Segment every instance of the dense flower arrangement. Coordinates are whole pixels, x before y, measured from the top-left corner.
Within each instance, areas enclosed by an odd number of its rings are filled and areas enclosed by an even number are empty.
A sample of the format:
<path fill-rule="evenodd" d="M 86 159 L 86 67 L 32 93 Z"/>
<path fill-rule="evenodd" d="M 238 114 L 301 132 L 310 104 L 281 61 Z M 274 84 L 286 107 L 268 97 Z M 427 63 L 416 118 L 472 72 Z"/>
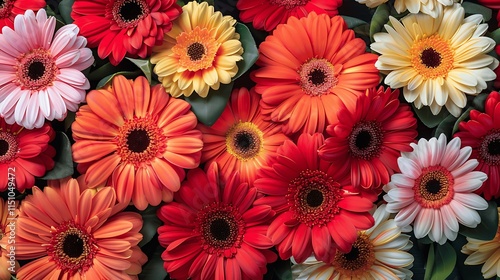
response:
<path fill-rule="evenodd" d="M 122 279 L 278 280 L 303 279 L 500 279 L 500 1 L 494 0 L 98 0 L 6 0 L 0 2 L 0 258 L 0 280 L 75 279 L 109 280 Z"/>

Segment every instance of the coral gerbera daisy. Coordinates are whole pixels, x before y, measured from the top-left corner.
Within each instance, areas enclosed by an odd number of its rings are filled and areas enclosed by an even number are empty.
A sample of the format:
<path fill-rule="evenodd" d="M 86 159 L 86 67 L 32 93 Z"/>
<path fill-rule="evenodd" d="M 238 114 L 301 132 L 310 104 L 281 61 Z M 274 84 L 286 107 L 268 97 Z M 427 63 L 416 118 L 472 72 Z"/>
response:
<path fill-rule="evenodd" d="M 15 243 L 18 212 L 18 201 L 14 200 L 14 197 L 9 195 L 9 199 L 5 201 L 0 197 L 0 279 L 11 279 L 11 274 L 15 274 L 19 268 L 19 263 L 16 259 L 16 247 Z"/>
<path fill-rule="evenodd" d="M 366 47 L 363 40 L 355 37 L 353 31 L 348 29 L 342 17 L 338 16 L 331 18 L 325 14 L 310 13 L 307 17 L 299 19 L 290 16 L 286 24 L 279 25 L 272 34 L 259 47 L 260 56 L 256 63 L 262 67 L 251 73 L 251 77 L 257 84 L 255 88 L 256 92 L 262 95 L 262 112 L 276 122 L 283 123 L 283 130 L 286 135 L 300 131 L 310 133 L 323 132 L 327 125 L 333 122 L 336 118 L 336 110 L 339 106 L 338 96 L 347 106 L 354 106 L 356 96 L 364 93 L 366 89 L 377 86 L 379 82 L 379 73 L 374 64 L 377 58 L 376 54 L 366 53 Z"/>
<path fill-rule="evenodd" d="M 164 33 L 170 31 L 172 27 L 172 21 L 176 19 L 181 12 L 180 6 L 176 4 L 176 0 L 106 0 L 102 1 L 86 0 L 75 0 L 72 6 L 71 16 L 74 20 L 74 24 L 79 26 L 81 34 L 87 38 L 89 47 L 97 47 L 97 52 L 100 58 L 104 59 L 109 56 L 109 60 L 111 64 L 116 65 L 122 61 L 125 56 L 147 58 L 151 53 L 152 47 L 161 44 L 163 39 Z"/>
<path fill-rule="evenodd" d="M 358 236 L 351 249 L 348 253 L 337 251 L 333 261 L 328 263 L 319 261 L 313 256 L 309 257 L 304 263 L 292 265 L 292 273 L 295 279 L 317 279 L 332 280 L 369 279 L 381 280 L 390 279 L 412 279 L 413 273 L 408 269 L 412 266 L 414 259 L 413 255 L 407 252 L 413 245 L 408 234 L 402 234 L 402 229 L 397 226 L 393 219 L 389 219 L 389 214 L 385 209 L 386 205 L 381 205 L 376 210 L 374 214 L 375 223 L 373 227 L 367 230 L 358 232 Z"/>
<path fill-rule="evenodd" d="M 434 137 L 428 140 L 421 138 L 417 144 L 412 143 L 413 151 L 409 153 L 403 153 L 397 162 L 402 173 L 392 174 L 391 181 L 383 188 L 387 193 L 383 198 L 387 203 L 387 212 L 396 213 L 395 220 L 398 226 L 404 227 L 413 223 L 415 238 L 421 238 L 428 236 L 433 241 L 444 244 L 448 238 L 451 242 L 456 239 L 459 228 L 459 223 L 467 227 L 475 228 L 482 220 L 476 210 L 485 210 L 488 206 L 487 202 L 481 197 L 473 192 L 478 189 L 487 178 L 485 173 L 478 171 L 473 171 L 478 164 L 477 159 L 469 159 L 472 149 L 468 147 L 460 148 L 460 138 L 454 138 L 447 144 L 445 135 L 441 134 L 438 139 Z"/>
<path fill-rule="evenodd" d="M 268 31 L 272 31 L 278 24 L 285 23 L 289 17 L 293 16 L 299 18 L 307 16 L 311 12 L 315 12 L 322 15 L 324 13 L 331 17 L 338 14 L 338 7 L 342 5 L 342 0 L 333 0 L 329 1 L 319 0 L 241 0 L 237 2 L 236 6 L 240 13 L 239 15 L 242 22 L 253 22 L 254 28 Z"/>
<path fill-rule="evenodd" d="M 492 70 L 498 66 L 498 60 L 488 54 L 495 46 L 495 40 L 481 35 L 487 31 L 488 27 L 487 23 L 481 24 L 483 17 L 479 15 L 472 15 L 464 19 L 465 12 L 462 6 L 457 4 L 446 8 L 436 19 L 424 14 L 410 14 L 402 19 L 402 23 L 390 16 L 391 26 L 384 25 L 388 33 L 375 33 L 374 38 L 375 42 L 371 44 L 371 49 L 381 54 L 375 66 L 383 73 L 388 74 L 385 78 L 384 82 L 393 88 L 404 87 L 403 92 L 406 101 L 414 103 L 415 107 L 419 109 L 423 106 L 429 106 L 432 113 L 436 116 L 441 110 L 442 106 L 446 106 L 447 110 L 455 116 L 459 116 L 467 101 L 466 95 L 476 95 L 488 86 L 485 82 L 494 80 L 496 76 Z"/>
<path fill-rule="evenodd" d="M 74 161 L 78 163 L 78 170 L 85 175 L 85 182 L 92 188 L 105 184 L 113 186 L 116 190 L 118 201 L 127 203 L 132 201 L 138 209 L 143 210 L 150 204 L 156 206 L 162 201 L 172 201 L 173 193 L 178 190 L 185 175 L 184 168 L 191 169 L 199 165 L 203 143 L 201 139 L 201 132 L 195 128 L 197 123 L 196 117 L 190 110 L 190 105 L 183 100 L 171 98 L 159 84 L 151 88 L 146 78 L 141 76 L 132 81 L 120 75 L 114 77 L 110 85 L 104 88 L 89 92 L 87 96 L 87 105 L 82 106 L 76 115 L 76 119 L 72 126 L 73 136 L 76 143 L 72 146 Z"/>
<path fill-rule="evenodd" d="M 89 67 L 94 61 L 91 50 L 85 47 L 86 39 L 78 34 L 78 27 L 72 24 L 65 25 L 54 34 L 56 19 L 52 17 L 47 18 L 45 10 L 40 9 L 35 16 L 33 11 L 29 10 L 23 15 L 16 16 L 14 30 L 9 27 L 4 27 L 3 32 L 0 36 L 0 105 L 0 115 L 10 124 L 16 123 L 30 129 L 41 127 L 45 120 L 63 120 L 67 114 L 67 110 L 76 111 L 79 105 L 85 98 L 86 91 L 90 86 L 88 80 L 81 71 Z"/>
<path fill-rule="evenodd" d="M 38 11 L 43 8 L 47 5 L 45 0 L 4 0 L 0 2 L 0 30 L 5 26 L 12 28 L 14 27 L 14 20 L 16 16 L 20 14 L 24 14 L 28 10 Z"/>
<path fill-rule="evenodd" d="M 464 262 L 465 265 L 478 265 L 483 264 L 481 271 L 484 279 L 489 279 L 496 276 L 500 278 L 500 227 L 499 227 L 495 236 L 492 240 L 481 240 L 467 237 L 467 242 L 462 248 L 461 252 L 465 254 L 469 255 Z M 497 208 L 499 215 L 500 217 L 500 208 Z"/>
<path fill-rule="evenodd" d="M 487 98 L 485 104 L 485 112 L 482 113 L 476 110 L 472 110 L 469 116 L 471 120 L 459 122 L 459 131 L 453 135 L 461 139 L 462 146 L 469 146 L 473 149 L 471 157 L 476 159 L 480 162 L 476 169 L 487 174 L 488 178 L 478 191 L 483 194 L 487 200 L 500 197 L 500 106 L 500 93 L 493 91 Z"/>
<path fill-rule="evenodd" d="M 337 247 L 343 252 L 349 252 L 357 237 L 357 231 L 367 229 L 373 226 L 374 220 L 368 211 L 372 209 L 373 203 L 377 197 L 374 193 L 359 193 L 355 188 L 346 184 L 346 180 L 338 179 L 336 172 L 336 167 L 318 158 L 317 149 L 323 144 L 324 139 L 322 134 L 317 133 L 313 135 L 303 134 L 299 137 L 297 144 L 288 139 L 277 151 L 278 155 L 271 160 L 268 165 L 262 168 L 258 174 L 258 178 L 253 184 L 264 196 L 255 201 L 255 205 L 271 205 L 278 215 L 270 225 L 267 233 L 278 250 L 281 259 L 287 259 L 292 256 L 299 264 L 313 253 L 321 260 L 329 260 Z"/>
<path fill-rule="evenodd" d="M 214 12 L 214 7 L 209 5 L 205 2 L 199 3 L 192 1 L 182 7 L 183 13 L 173 24 L 172 30 L 165 34 L 163 44 L 153 48 L 153 53 L 151 57 L 151 63 L 156 64 L 153 70 L 158 75 L 158 79 L 172 96 L 177 97 L 182 95 L 189 96 L 195 91 L 200 97 L 206 97 L 210 88 L 217 90 L 221 84 L 229 84 L 238 71 L 237 61 L 242 60 L 243 49 L 240 40 L 240 35 L 235 30 L 236 20 L 230 16 L 223 16 L 221 12 Z"/>
<path fill-rule="evenodd" d="M 55 138 L 55 133 L 49 123 L 44 123 L 42 127 L 37 129 L 29 130 L 16 124 L 10 125 L 5 123 L 4 119 L 0 119 L 0 191 L 6 191 L 8 186 L 12 186 L 20 192 L 24 192 L 25 189 L 33 187 L 35 182 L 35 177 L 42 177 L 46 172 L 54 167 L 54 162 L 53 158 L 56 153 L 54 147 L 48 144 Z"/>
<path fill-rule="evenodd" d="M 116 204 L 116 196 L 113 188 L 106 187 L 97 192 L 90 189 L 83 190 L 84 186 L 79 185 L 76 179 L 67 178 L 55 185 L 50 184 L 42 190 L 37 187 L 33 187 L 33 194 L 28 196 L 22 201 L 16 231 L 16 257 L 21 260 L 36 259 L 22 266 L 17 273 L 18 279 L 136 279 L 147 258 L 137 245 L 142 238 L 140 231 L 142 224 L 141 216 L 134 212 L 121 212 L 127 204 Z"/>
<path fill-rule="evenodd" d="M 161 207 L 157 214 L 165 224 L 158 229 L 160 244 L 167 249 L 162 254 L 165 268 L 173 279 L 191 279 L 195 280 L 204 279 L 261 279 L 266 272 L 266 264 L 276 261 L 276 256 L 270 249 L 273 245 L 266 233 L 267 227 L 274 214 L 270 206 L 251 206 L 258 194 L 255 188 L 249 188 L 247 183 L 240 182 L 236 172 L 223 187 L 219 180 L 219 172 L 216 162 L 208 167 L 207 174 L 198 168 L 189 171 L 186 180 L 179 191 L 175 195 L 175 201 Z"/>
<path fill-rule="evenodd" d="M 367 90 L 366 95 L 359 95 L 355 108 L 350 110 L 343 105 L 338 113 L 339 119 L 327 127 L 327 133 L 332 137 L 328 137 L 318 151 L 321 158 L 331 162 L 336 166 L 343 167 L 350 174 L 352 186 L 376 189 L 389 182 L 390 177 L 395 171 L 399 171 L 397 160 L 401 152 L 408 152 L 412 150 L 409 144 L 413 142 L 418 133 L 416 129 L 417 123 L 409 106 L 398 101 L 399 90 L 393 91 L 380 87 Z"/>
<path fill-rule="evenodd" d="M 221 169 L 223 179 L 226 180 L 236 171 L 240 172 L 240 181 L 252 183 L 255 179 L 257 171 L 266 164 L 269 159 L 275 155 L 277 149 L 287 138 L 281 131 L 281 127 L 272 122 L 265 120 L 261 114 L 259 105 L 260 97 L 252 88 L 249 92 L 246 88 L 232 90 L 231 98 L 222 114 L 211 127 L 201 124 L 197 127 L 202 131 L 204 144 L 201 161 L 209 164 L 213 162 L 217 162 Z"/>

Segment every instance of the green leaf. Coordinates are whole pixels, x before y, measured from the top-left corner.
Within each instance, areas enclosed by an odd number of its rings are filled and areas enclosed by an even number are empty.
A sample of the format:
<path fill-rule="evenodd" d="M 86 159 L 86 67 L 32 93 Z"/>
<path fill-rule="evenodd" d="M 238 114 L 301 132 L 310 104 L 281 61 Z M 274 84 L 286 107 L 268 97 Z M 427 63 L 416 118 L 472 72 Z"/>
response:
<path fill-rule="evenodd" d="M 488 33 L 488 37 L 493 38 L 491 39 L 495 40 L 496 44 L 500 44 L 500 28 L 497 29 L 493 31 L 489 34 Z"/>
<path fill-rule="evenodd" d="M 429 128 L 433 128 L 437 126 L 439 124 L 450 114 L 447 110 L 443 108 L 438 115 L 433 115 L 429 107 L 425 106 L 420 109 L 416 108 L 412 102 L 412 107 L 414 110 L 417 116 L 422 123 Z"/>
<path fill-rule="evenodd" d="M 356 27 L 363 25 L 368 24 L 367 22 L 357 18 L 348 16 L 342 16 L 342 17 L 346 23 L 349 29 L 353 29 Z"/>
<path fill-rule="evenodd" d="M 459 124 L 463 121 L 468 118 L 472 109 L 470 106 L 456 121 L 453 127 L 452 134 L 455 134 L 458 130 Z M 449 137 L 448 139 L 450 139 Z"/>
<path fill-rule="evenodd" d="M 378 6 L 373 15 L 372 19 L 370 23 L 370 39 L 373 43 L 373 35 L 377 33 L 377 32 L 381 32 L 385 24 L 389 22 L 390 9 L 388 5 L 384 3 L 384 4 Z"/>
<path fill-rule="evenodd" d="M 455 252 L 452 246 L 447 242 L 441 246 L 436 244 L 434 265 L 430 280 L 442 280 L 447 278 L 452 272 L 455 266 L 457 257 Z"/>
<path fill-rule="evenodd" d="M 291 280 L 292 278 L 291 266 L 291 262 L 288 260 L 279 260 L 272 264 L 277 279 L 282 280 Z"/>
<path fill-rule="evenodd" d="M 450 114 L 437 126 L 434 137 L 438 138 L 440 134 L 444 133 L 446 135 L 447 139 L 451 139 L 452 135 L 453 128 L 457 118 Z"/>
<path fill-rule="evenodd" d="M 481 14 L 483 17 L 485 22 L 489 21 L 491 19 L 492 15 L 492 10 L 484 6 L 475 3 L 469 2 L 464 2 L 463 1 L 462 6 L 464 9 L 466 14 L 470 15 L 475 14 Z"/>
<path fill-rule="evenodd" d="M 479 210 L 477 211 L 481 218 L 481 223 L 475 228 L 471 228 L 460 225 L 459 233 L 467 237 L 470 237 L 475 239 L 486 240 L 491 240 L 495 237 L 498 227 L 498 215 L 497 204 L 493 201 L 488 201 L 488 208 L 484 210 Z"/>
<path fill-rule="evenodd" d="M 242 45 L 244 51 L 242 55 L 243 60 L 237 62 L 238 67 L 238 71 L 232 79 L 232 82 L 238 78 L 251 68 L 253 64 L 257 61 L 259 54 L 255 41 L 250 31 L 246 25 L 239 23 L 235 25 L 236 32 L 240 34 L 240 41 Z"/>
<path fill-rule="evenodd" d="M 150 84 L 151 84 L 152 71 L 153 67 L 149 59 L 137 59 L 125 57 L 127 59 L 133 63 L 143 72 L 147 79 Z"/>
<path fill-rule="evenodd" d="M 231 83 L 226 85 L 222 84 L 218 90 L 210 89 L 210 90 L 206 98 L 201 98 L 198 94 L 194 92 L 191 96 L 184 98 L 187 102 L 191 104 L 191 108 L 194 113 L 197 117 L 199 121 L 208 126 L 213 125 L 222 113 L 228 101 L 232 91 L 233 83 L 232 81 Z"/>
<path fill-rule="evenodd" d="M 98 81 L 104 78 L 105 77 L 110 75 L 120 70 L 119 69 L 118 67 L 114 66 L 109 62 L 106 63 L 88 74 L 87 77 L 89 81 Z"/>
<path fill-rule="evenodd" d="M 56 150 L 56 154 L 54 158 L 55 163 L 54 168 L 48 171 L 41 179 L 46 180 L 60 179 L 74 174 L 73 161 L 70 141 L 67 135 L 63 132 L 57 130 L 56 136 L 52 143 Z"/>
<path fill-rule="evenodd" d="M 96 87 L 96 89 L 102 88 L 103 87 L 111 81 L 114 76 L 118 75 L 122 75 L 126 77 L 127 78 L 135 78 L 140 75 L 141 71 L 139 70 L 135 71 L 122 71 L 114 73 L 105 77 L 100 80 Z"/>
<path fill-rule="evenodd" d="M 69 24 L 73 22 L 73 20 L 71 17 L 72 5 L 73 7 L 74 0 L 62 0 L 59 4 L 58 8 L 62 18 L 63 18 L 66 24 Z"/>
<path fill-rule="evenodd" d="M 166 249 L 160 246 L 157 246 L 152 254 L 148 254 L 148 262 L 142 267 L 142 271 L 139 275 L 139 279 L 164 279 L 167 275 L 167 273 L 163 266 L 164 262 L 161 257 L 161 253 Z"/>
<path fill-rule="evenodd" d="M 482 93 L 474 97 L 473 101 L 472 99 L 472 104 L 474 108 L 481 112 L 484 112 L 485 110 L 485 102 L 487 98 L 489 95 L 489 93 Z"/>
<path fill-rule="evenodd" d="M 138 212 L 141 214 L 143 221 L 143 226 L 140 231 L 144 238 L 140 241 L 139 246 L 141 247 L 150 242 L 157 232 L 158 227 L 162 225 L 162 221 L 158 218 L 156 214 L 159 207 L 157 206 L 148 206 L 145 210 Z"/>
<path fill-rule="evenodd" d="M 435 245 L 431 244 L 428 254 L 427 261 L 425 268 L 425 271 L 424 280 L 430 280 L 434 266 L 435 255 L 434 250 L 434 246 Z"/>

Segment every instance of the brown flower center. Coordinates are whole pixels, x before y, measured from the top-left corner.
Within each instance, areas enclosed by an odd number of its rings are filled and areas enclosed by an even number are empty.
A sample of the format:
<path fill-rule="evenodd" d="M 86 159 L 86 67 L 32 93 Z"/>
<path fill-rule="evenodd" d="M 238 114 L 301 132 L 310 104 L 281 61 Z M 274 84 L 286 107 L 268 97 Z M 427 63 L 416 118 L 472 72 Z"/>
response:
<path fill-rule="evenodd" d="M 17 158 L 17 154 L 19 150 L 18 145 L 16 138 L 16 136 L 11 133 L 7 132 L 0 132 L 0 163 L 5 164 L 5 163 L 9 163 L 16 159 Z"/>
<path fill-rule="evenodd" d="M 360 159 L 369 160 L 380 155 L 383 141 L 383 133 L 379 123 L 371 121 L 362 121 L 357 124 L 353 127 L 352 131 L 348 139 L 349 145 L 349 149 L 352 156 Z"/>
<path fill-rule="evenodd" d="M 328 94 L 333 87 L 337 84 L 338 80 L 336 77 L 334 66 L 328 61 L 324 59 L 319 59 L 313 58 L 302 65 L 298 71 L 300 78 L 300 84 L 304 92 L 309 95 L 314 96 L 320 96 L 324 94 Z"/>
<path fill-rule="evenodd" d="M 117 25 L 121 28 L 132 28 L 137 26 L 138 22 L 150 14 L 150 9 L 147 2 L 144 0 L 120 0 L 116 1 L 111 1 L 112 5 L 111 12 L 113 19 Z"/>
<path fill-rule="evenodd" d="M 478 150 L 479 154 L 479 158 L 487 164 L 491 166 L 496 166 L 500 165 L 500 129 L 494 129 L 489 131 L 487 135 L 483 137 Z"/>
<path fill-rule="evenodd" d="M 375 257 L 374 248 L 368 236 L 363 233 L 359 233 L 357 240 L 353 244 L 350 252 L 344 253 L 339 250 L 336 253 L 335 258 L 332 264 L 339 273 L 347 278 L 352 279 L 362 279 L 362 275 L 371 268 L 375 261 Z"/>
<path fill-rule="evenodd" d="M 190 45 L 189 45 L 187 49 L 187 53 L 189 57 L 192 61 L 197 61 L 202 59 L 206 52 L 205 49 L 204 45 L 198 42 L 195 42 Z"/>
<path fill-rule="evenodd" d="M 432 35 L 432 36 L 423 38 L 415 42 L 414 43 L 410 50 L 411 63 L 414 69 L 422 76 L 427 79 L 433 79 L 439 77 L 446 77 L 449 71 L 453 68 L 454 54 L 449 42 L 443 39 L 438 35 Z"/>
<path fill-rule="evenodd" d="M 179 58 L 179 63 L 180 67 L 194 72 L 199 70 L 206 69 L 213 66 L 218 49 L 220 45 L 213 37 L 209 29 L 197 26 L 192 30 L 183 32 L 176 37 L 176 45 L 172 48 L 172 52 Z"/>
<path fill-rule="evenodd" d="M 454 192 L 453 188 L 454 180 L 452 175 L 448 170 L 441 166 L 434 166 L 432 167 L 423 168 L 421 175 L 416 180 L 413 188 L 415 195 L 415 199 L 422 207 L 431 208 L 439 208 L 443 205 L 447 204 L 452 200 Z"/>
<path fill-rule="evenodd" d="M 263 148 L 263 133 L 256 125 L 251 122 L 239 122 L 231 127 L 228 131 L 226 135 L 226 148 L 229 153 L 234 156 L 239 160 L 244 161 L 255 158 L 262 152 Z"/>
<path fill-rule="evenodd" d="M 17 77 L 16 84 L 24 89 L 35 90 L 35 91 L 40 90 L 52 85 L 53 80 L 54 81 L 59 70 L 55 63 L 55 61 L 48 50 L 40 48 L 32 50 L 18 57 L 15 66 Z"/>

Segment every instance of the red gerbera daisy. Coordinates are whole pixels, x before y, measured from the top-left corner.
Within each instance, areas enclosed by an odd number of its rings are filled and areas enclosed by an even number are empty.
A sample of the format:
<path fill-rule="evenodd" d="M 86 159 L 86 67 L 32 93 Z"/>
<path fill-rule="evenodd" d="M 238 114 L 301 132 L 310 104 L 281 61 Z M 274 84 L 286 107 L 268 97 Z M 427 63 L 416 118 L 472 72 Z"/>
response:
<path fill-rule="evenodd" d="M 288 138 L 281 132 L 281 127 L 270 121 L 264 120 L 259 104 L 260 97 L 252 88 L 249 92 L 246 88 L 242 88 L 233 90 L 231 98 L 221 116 L 213 125 L 209 127 L 199 123 L 198 128 L 202 131 L 204 145 L 202 153 L 202 162 L 217 162 L 221 169 L 222 175 L 225 181 L 237 170 L 240 175 L 240 180 L 244 182 L 254 182 L 257 171 L 276 153 L 277 148 Z"/>
<path fill-rule="evenodd" d="M 293 16 L 299 18 L 307 16 L 311 12 L 315 12 L 318 14 L 326 14 L 331 17 L 338 14 L 338 7 L 342 5 L 342 0 L 331 0 L 327 1 L 321 0 L 239 0 L 236 6 L 240 11 L 240 19 L 244 22 L 253 22 L 254 28 L 269 31 L 273 30 L 278 24 L 286 22 L 289 17 Z"/>
<path fill-rule="evenodd" d="M 386 89 L 380 87 L 367 90 L 366 95 L 360 95 L 357 99 L 356 106 L 350 110 L 344 104 L 337 115 L 342 119 L 334 122 L 327 128 L 327 132 L 331 137 L 327 138 L 324 145 L 319 148 L 319 155 L 322 159 L 332 162 L 335 166 L 344 168 L 345 172 L 350 173 L 351 183 L 356 187 L 371 188 L 376 189 L 389 182 L 391 176 L 395 171 L 399 171 L 397 160 L 401 152 L 412 152 L 410 145 L 417 135 L 417 122 L 407 104 L 400 103 L 398 99 L 399 93 L 398 89 L 392 92 L 390 88 Z"/>
<path fill-rule="evenodd" d="M 470 120 L 459 123 L 459 131 L 453 136 L 461 138 L 462 147 L 468 146 L 472 147 L 472 153 L 471 158 L 477 159 L 479 163 L 475 170 L 481 171 L 487 174 L 488 178 L 477 192 L 482 193 L 487 200 L 500 197 L 500 93 L 495 91 L 490 94 L 486 100 L 484 113 L 474 110 L 470 111 Z"/>
<path fill-rule="evenodd" d="M 497 0 L 478 0 L 479 3 L 490 8 L 495 9 L 500 9 L 500 2 Z"/>
<path fill-rule="evenodd" d="M 0 191 L 5 191 L 9 185 L 13 183 L 18 191 L 23 192 L 27 188 L 33 187 L 35 182 L 35 177 L 42 177 L 46 172 L 54 167 L 54 162 L 53 158 L 56 153 L 55 149 L 48 144 L 54 139 L 55 134 L 49 123 L 45 123 L 42 127 L 36 129 L 30 130 L 16 124 L 8 125 L 3 118 L 0 118 Z M 8 175 L 13 173 L 13 177 Z"/>
<path fill-rule="evenodd" d="M 373 208 L 373 202 L 378 197 L 372 192 L 360 193 L 353 187 L 346 184 L 346 180 L 339 180 L 336 173 L 337 168 L 318 157 L 317 150 L 324 142 L 323 135 L 318 133 L 313 135 L 305 134 L 300 135 L 296 146 L 292 141 L 288 140 L 278 150 L 278 156 L 273 159 L 268 166 L 262 168 L 254 185 L 259 191 L 267 195 L 255 201 L 255 205 L 271 205 L 275 211 L 279 214 L 270 225 L 267 233 L 275 245 L 282 259 L 287 259 L 292 256 L 298 263 L 302 262 L 314 252 L 315 256 L 322 261 L 331 261 L 335 254 L 337 248 L 344 252 L 349 252 L 352 245 L 357 239 L 357 230 L 369 229 L 374 224 L 374 220 L 368 211 Z"/>
<path fill-rule="evenodd" d="M 32 10 L 35 12 L 43 8 L 47 5 L 45 0 L 4 0 L 0 2 L 0 34 L 2 29 L 5 25 L 11 28 L 14 28 L 14 18 L 20 14 L 24 14 L 26 10 Z"/>
<path fill-rule="evenodd" d="M 256 189 L 248 187 L 248 183 L 240 183 L 238 175 L 234 175 L 223 188 L 219 181 L 219 177 L 217 164 L 213 163 L 209 167 L 206 174 L 199 168 L 188 171 L 187 179 L 176 194 L 173 202 L 163 206 L 158 212 L 158 216 L 165 224 L 158 229 L 160 244 L 166 248 L 162 256 L 165 268 L 173 279 L 229 279 L 233 280 L 246 279 L 261 279 L 266 272 L 266 264 L 276 260 L 276 256 L 270 249 L 273 245 L 266 233 L 267 227 L 274 214 L 270 206 L 264 205 L 251 207 L 257 195 Z"/>
<path fill-rule="evenodd" d="M 100 58 L 105 58 L 109 56 L 110 61 L 114 66 L 121 62 L 126 55 L 144 58 L 151 55 L 151 51 L 153 46 L 161 44 L 165 33 L 171 30 L 172 26 L 172 21 L 178 17 L 182 10 L 175 0 L 104 0 L 97 1 L 91 0 L 75 0 L 72 9 L 71 16 L 74 20 L 74 24 L 79 26 L 81 35 L 85 36 L 88 41 L 88 47 L 98 47 L 98 54 Z"/>

